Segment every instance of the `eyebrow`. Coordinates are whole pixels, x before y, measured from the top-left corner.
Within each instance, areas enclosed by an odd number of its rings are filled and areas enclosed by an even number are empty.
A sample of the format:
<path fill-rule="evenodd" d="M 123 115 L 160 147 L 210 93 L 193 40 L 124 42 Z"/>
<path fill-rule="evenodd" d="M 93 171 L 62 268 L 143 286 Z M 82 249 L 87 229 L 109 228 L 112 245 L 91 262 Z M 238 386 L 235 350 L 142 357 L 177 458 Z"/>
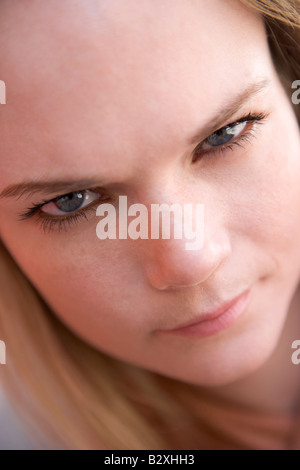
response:
<path fill-rule="evenodd" d="M 193 136 L 188 139 L 189 144 L 199 144 L 203 140 L 226 124 L 237 112 L 242 106 L 246 104 L 249 100 L 269 87 L 271 83 L 270 79 L 265 78 L 253 83 L 249 85 L 241 92 L 222 108 L 218 111 L 216 115 L 204 126 L 199 130 Z"/>
<path fill-rule="evenodd" d="M 52 194 L 53 195 L 57 193 L 67 194 L 72 192 L 90 188 L 90 189 L 98 187 L 104 184 L 95 179 L 87 179 L 72 181 L 68 180 L 42 181 L 38 182 L 32 181 L 27 181 L 17 184 L 8 185 L 0 194 L 0 198 L 20 198 L 26 195 L 32 195 L 36 193 Z M 268 79 L 263 79 L 249 85 L 232 100 L 219 110 L 217 114 L 204 126 L 193 135 L 188 141 L 190 145 L 197 144 L 212 133 L 217 131 L 228 120 L 245 104 L 252 98 L 267 88 L 272 81 Z"/>
<path fill-rule="evenodd" d="M 0 194 L 0 198 L 16 198 L 16 197 L 20 198 L 25 195 L 32 195 L 36 193 L 52 194 L 59 193 L 63 193 L 65 194 L 90 188 L 90 189 L 98 187 L 105 184 L 97 179 L 89 179 L 72 181 L 68 180 L 55 181 L 35 182 L 31 181 L 25 182 L 18 184 L 14 184 L 10 185 L 3 190 Z"/>

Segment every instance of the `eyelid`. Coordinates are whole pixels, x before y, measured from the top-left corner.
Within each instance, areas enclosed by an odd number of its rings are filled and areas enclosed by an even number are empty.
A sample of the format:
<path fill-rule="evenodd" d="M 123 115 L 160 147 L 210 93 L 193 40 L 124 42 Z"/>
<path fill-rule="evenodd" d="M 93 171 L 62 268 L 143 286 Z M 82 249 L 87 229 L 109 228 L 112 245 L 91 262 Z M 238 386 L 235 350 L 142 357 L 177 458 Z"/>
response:
<path fill-rule="evenodd" d="M 50 204 L 70 194 L 87 191 L 93 192 L 99 194 L 99 199 L 101 198 L 101 195 L 106 195 L 106 199 L 109 197 L 103 188 L 91 188 L 87 189 L 82 189 L 62 194 L 48 200 L 42 200 L 41 202 L 34 204 L 23 213 L 19 215 L 19 220 L 24 220 L 34 216 L 35 215 L 40 212 L 41 208 L 46 205 Z M 99 200 L 97 198 L 96 200 L 92 202 L 83 208 L 82 209 L 83 210 L 89 207 Z M 63 218 L 63 216 L 57 216 L 45 213 L 44 212 L 45 216 L 52 217 Z M 78 209 L 78 213 L 81 209 Z M 75 213 L 69 213 L 70 215 Z"/>

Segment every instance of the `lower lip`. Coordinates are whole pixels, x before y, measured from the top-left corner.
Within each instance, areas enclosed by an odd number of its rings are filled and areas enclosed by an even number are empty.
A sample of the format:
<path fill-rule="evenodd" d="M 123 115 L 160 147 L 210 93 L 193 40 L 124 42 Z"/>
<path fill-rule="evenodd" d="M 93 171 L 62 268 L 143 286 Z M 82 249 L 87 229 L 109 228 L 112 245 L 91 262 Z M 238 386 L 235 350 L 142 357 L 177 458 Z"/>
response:
<path fill-rule="evenodd" d="M 202 338 L 214 335 L 221 331 L 226 329 L 234 323 L 243 313 L 247 307 L 250 295 L 250 290 L 245 292 L 245 293 L 238 297 L 234 304 L 229 308 L 218 316 L 211 319 L 207 319 L 199 322 L 192 325 L 172 330 L 164 330 L 160 332 L 170 335 L 178 335 L 182 336 L 191 337 Z"/>

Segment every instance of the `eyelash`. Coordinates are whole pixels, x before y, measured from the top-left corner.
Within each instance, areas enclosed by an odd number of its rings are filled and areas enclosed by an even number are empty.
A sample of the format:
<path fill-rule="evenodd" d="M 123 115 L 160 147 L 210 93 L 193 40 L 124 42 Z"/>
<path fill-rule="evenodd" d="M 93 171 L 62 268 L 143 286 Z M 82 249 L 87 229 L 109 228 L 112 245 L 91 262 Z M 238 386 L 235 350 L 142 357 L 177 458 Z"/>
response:
<path fill-rule="evenodd" d="M 56 228 L 59 232 L 63 229 L 66 231 L 68 227 L 78 222 L 82 218 L 87 219 L 87 212 L 91 211 L 97 203 L 99 204 L 100 197 L 94 202 L 72 214 L 62 217 L 49 216 L 40 211 L 43 206 L 65 196 L 63 195 L 50 200 L 45 200 L 40 203 L 32 205 L 25 213 L 20 215 L 21 220 L 28 219 L 34 217 L 36 221 L 41 227 L 44 232 L 50 232 Z M 251 138 L 255 136 L 254 127 L 255 124 L 263 124 L 268 116 L 266 113 L 249 113 L 249 114 L 215 131 L 216 132 L 220 131 L 228 127 L 233 127 L 244 122 L 251 123 L 250 128 L 242 131 L 240 135 L 226 144 L 217 147 L 203 150 L 200 149 L 206 139 L 197 146 L 193 153 L 193 163 L 207 155 L 211 158 L 216 157 L 217 154 L 223 154 L 228 150 L 233 151 L 235 146 L 244 147 L 243 143 L 248 143 Z M 100 189 L 89 189 L 100 194 Z M 197 151 L 199 151 L 199 155 L 197 155 Z M 103 195 L 103 190 L 101 192 Z"/>
<path fill-rule="evenodd" d="M 59 230 L 57 231 L 66 230 L 70 226 L 75 224 L 82 218 L 87 219 L 87 213 L 93 208 L 94 204 L 91 204 L 80 211 L 80 210 L 74 213 L 64 217 L 62 216 L 57 218 L 45 215 L 41 212 L 36 212 L 36 220 L 40 225 L 45 234 L 47 231 L 50 232 L 55 229 Z"/>
<path fill-rule="evenodd" d="M 206 139 L 197 146 L 193 153 L 193 162 L 195 162 L 202 158 L 206 155 L 209 155 L 210 158 L 215 157 L 219 154 L 224 154 L 228 150 L 234 151 L 235 146 L 244 148 L 243 143 L 248 143 L 251 139 L 255 137 L 255 133 L 254 124 L 264 124 L 265 120 L 267 119 L 268 115 L 267 113 L 249 113 L 249 114 L 235 121 L 224 126 L 216 131 L 217 132 L 222 130 L 228 127 L 233 127 L 239 124 L 246 122 L 252 125 L 247 129 L 242 131 L 239 136 L 230 140 L 227 144 L 221 145 L 217 147 L 203 150 L 201 148 Z M 199 155 L 196 154 L 199 149 Z"/>

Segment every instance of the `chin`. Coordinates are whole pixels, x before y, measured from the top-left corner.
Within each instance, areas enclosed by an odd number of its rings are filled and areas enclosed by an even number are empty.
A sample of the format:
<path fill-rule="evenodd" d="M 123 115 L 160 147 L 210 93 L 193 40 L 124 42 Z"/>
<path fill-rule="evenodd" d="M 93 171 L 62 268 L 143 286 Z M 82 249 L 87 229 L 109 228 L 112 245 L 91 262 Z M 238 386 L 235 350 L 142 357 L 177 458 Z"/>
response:
<path fill-rule="evenodd" d="M 217 387 L 229 385 L 246 379 L 257 372 L 264 367 L 272 355 L 274 348 L 269 348 L 268 350 L 264 349 L 263 351 L 255 351 L 254 355 L 250 353 L 248 355 L 240 354 L 240 356 L 234 360 L 227 362 L 221 360 L 215 368 L 211 368 L 212 370 L 207 370 L 202 372 L 200 379 L 197 383 L 198 385 L 206 387 Z"/>
<path fill-rule="evenodd" d="M 161 374 L 180 381 L 203 387 L 219 387 L 229 385 L 247 378 L 263 367 L 271 357 L 277 344 L 277 341 L 265 343 L 263 341 L 260 345 L 253 341 L 253 348 L 242 347 L 238 349 L 234 348 L 230 349 L 225 352 L 220 351 L 219 354 L 215 352 L 211 355 L 202 356 L 200 360 L 194 358 L 189 361 L 185 360 L 185 366 L 179 370 L 174 368 L 168 368 L 168 373 L 160 369 L 156 371 Z"/>

